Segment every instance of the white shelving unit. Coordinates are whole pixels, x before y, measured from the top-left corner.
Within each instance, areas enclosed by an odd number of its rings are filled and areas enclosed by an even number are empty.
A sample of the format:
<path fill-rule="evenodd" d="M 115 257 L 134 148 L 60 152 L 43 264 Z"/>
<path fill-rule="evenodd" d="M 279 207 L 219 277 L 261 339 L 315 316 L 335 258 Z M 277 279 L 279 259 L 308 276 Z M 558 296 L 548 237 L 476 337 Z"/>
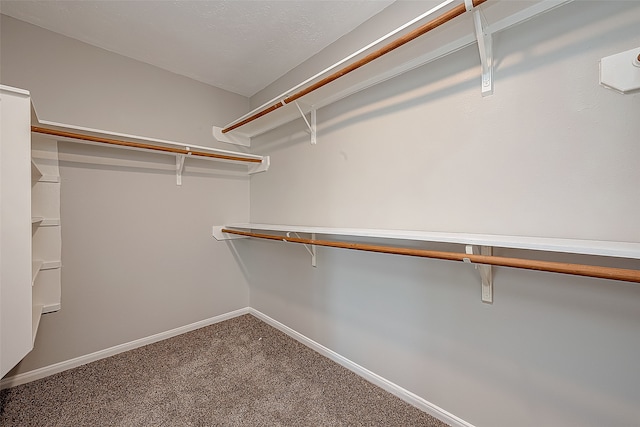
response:
<path fill-rule="evenodd" d="M 38 174 L 32 175 L 32 186 L 31 190 L 32 204 L 32 215 L 39 220 L 33 224 L 32 233 L 32 257 L 38 268 L 33 277 L 33 304 L 42 315 L 60 310 L 61 306 L 61 244 L 60 201 L 60 180 L 59 176 L 57 142 L 43 138 L 33 133 L 31 139 L 31 158 L 32 166 L 38 170 Z"/>
<path fill-rule="evenodd" d="M 567 3 L 573 0 L 491 0 L 402 46 L 320 88 L 301 97 L 298 101 L 287 103 L 282 100 L 320 81 L 345 66 L 351 64 L 450 9 L 465 3 L 460 0 L 447 0 L 423 14 L 284 92 L 257 108 L 222 127 L 213 126 L 213 134 L 218 141 L 240 145 L 250 146 L 252 138 L 310 113 L 310 120 L 304 117 L 311 134 L 311 142 L 315 143 L 316 133 L 315 111 L 348 96 L 471 45 L 478 44 L 480 56 L 479 73 L 479 85 L 483 95 L 491 94 L 493 90 L 492 65 L 492 35 Z M 225 133 L 221 131 L 242 122 L 269 107 L 282 102 L 284 105 L 234 130 Z"/>
<path fill-rule="evenodd" d="M 61 265 L 60 183 L 58 165 L 57 143 L 31 137 L 31 99 L 28 91 L 0 85 L 1 101 L 1 172 L 2 222 L 1 259 L 0 304 L 0 377 L 4 375 L 24 357 L 33 347 L 42 315 L 59 310 L 61 305 Z"/>
<path fill-rule="evenodd" d="M 33 347 L 33 341 L 38 323 L 35 319 L 32 294 L 33 288 L 34 267 L 32 263 L 32 244 L 31 235 L 33 226 L 32 219 L 30 182 L 34 174 L 33 167 L 30 163 L 30 95 L 28 91 L 0 85 L 0 133 L 1 137 L 0 154 L 1 241 L 0 262 L 0 378 L 13 368 Z M 41 268 L 36 265 L 35 274 Z"/>

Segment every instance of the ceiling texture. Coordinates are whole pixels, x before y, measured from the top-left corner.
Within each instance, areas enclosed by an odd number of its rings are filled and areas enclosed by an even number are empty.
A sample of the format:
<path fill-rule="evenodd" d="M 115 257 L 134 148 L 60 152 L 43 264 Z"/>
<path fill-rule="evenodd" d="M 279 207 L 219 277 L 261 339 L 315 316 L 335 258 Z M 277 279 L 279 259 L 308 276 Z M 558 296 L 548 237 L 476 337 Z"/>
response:
<path fill-rule="evenodd" d="M 169 1 L 148 0 L 144 1 L 9 1 L 1 0 L 0 8 L 1 13 L 87 43 L 226 90 L 250 97 L 295 67 L 390 5 L 395 0 L 291 0 L 287 1 L 259 0 Z"/>

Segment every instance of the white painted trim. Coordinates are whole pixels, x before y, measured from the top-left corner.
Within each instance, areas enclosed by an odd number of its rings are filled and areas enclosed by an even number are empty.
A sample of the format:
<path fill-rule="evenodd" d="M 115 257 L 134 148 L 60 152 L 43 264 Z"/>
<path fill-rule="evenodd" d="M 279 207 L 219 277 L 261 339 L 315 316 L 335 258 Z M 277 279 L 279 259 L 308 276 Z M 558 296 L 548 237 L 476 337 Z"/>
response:
<path fill-rule="evenodd" d="M 176 336 L 188 332 L 246 314 L 250 313 L 250 309 L 247 307 L 197 322 L 167 331 L 102 350 L 86 355 L 20 374 L 2 379 L 0 382 L 0 390 L 34 381 L 70 369 L 77 367 L 108 357 Z"/>
<path fill-rule="evenodd" d="M 250 314 L 281 331 L 304 345 L 346 368 L 370 382 L 417 408 L 454 427 L 474 427 L 474 426 L 434 404 L 363 367 L 268 316 L 253 308 L 247 307 L 221 315 L 133 341 L 38 369 L 2 379 L 0 383 L 0 390 L 24 384 L 33 381 L 127 351 L 131 350 L 201 328 L 246 314 Z"/>
<path fill-rule="evenodd" d="M 22 89 L 4 85 L 0 85 L 0 91 L 8 92 L 11 93 L 15 95 L 30 96 L 30 92 L 27 90 Z"/>
<path fill-rule="evenodd" d="M 337 353 L 253 308 L 249 307 L 247 312 L 256 317 L 324 356 L 346 368 L 370 382 L 394 395 L 404 401 L 453 427 L 474 427 L 473 425 L 409 391 L 361 366 Z"/>

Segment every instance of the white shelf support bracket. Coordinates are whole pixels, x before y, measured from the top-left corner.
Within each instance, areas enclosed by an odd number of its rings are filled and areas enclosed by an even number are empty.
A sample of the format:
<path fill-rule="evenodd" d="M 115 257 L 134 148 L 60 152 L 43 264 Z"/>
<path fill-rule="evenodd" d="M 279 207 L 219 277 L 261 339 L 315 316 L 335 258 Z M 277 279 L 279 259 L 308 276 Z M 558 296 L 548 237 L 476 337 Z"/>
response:
<path fill-rule="evenodd" d="M 492 265 L 474 264 L 475 268 L 479 271 L 482 283 L 482 302 L 489 303 L 493 303 L 493 288 Z M 466 245 L 465 252 L 470 255 L 481 255 L 492 256 L 493 251 L 491 246 L 484 246 Z M 465 257 L 464 262 L 471 263 L 469 259 Z"/>
<path fill-rule="evenodd" d="M 270 157 L 268 156 L 264 156 L 261 162 L 262 163 L 257 164 L 254 166 L 250 166 L 249 169 L 248 174 L 250 175 L 261 172 L 264 172 L 268 170 L 270 166 Z"/>
<path fill-rule="evenodd" d="M 489 32 L 486 20 L 480 9 L 474 7 L 473 15 L 475 30 L 478 46 L 481 63 L 482 75 L 482 83 L 481 90 L 482 96 L 493 95 L 493 69 L 492 46 L 492 34 Z"/>
<path fill-rule="evenodd" d="M 312 265 L 313 267 L 317 267 L 317 258 L 316 245 L 311 245 L 311 249 Z M 316 234 L 314 233 L 311 234 L 311 239 L 314 240 L 316 240 Z M 313 110 L 314 112 L 315 114 L 315 110 Z"/>
<path fill-rule="evenodd" d="M 314 245 L 302 244 L 311 256 L 311 264 L 313 267 L 317 267 L 316 246 L 317 245 Z M 316 238 L 316 234 L 312 232 L 311 236 L 311 240 L 315 240 Z M 297 232 L 293 232 L 294 235 L 295 233 L 295 237 L 300 238 L 299 234 Z M 291 237 L 291 232 L 287 232 L 286 235 L 287 237 Z"/>
<path fill-rule="evenodd" d="M 316 109 L 312 107 L 311 112 L 311 144 L 316 144 L 317 142 L 317 116 Z"/>
<path fill-rule="evenodd" d="M 182 184 L 182 175 L 184 168 L 184 164 L 186 155 L 182 154 L 178 154 L 177 156 L 176 154 L 176 184 L 179 186 L 183 185 Z"/>
<path fill-rule="evenodd" d="M 317 122 L 316 109 L 312 107 L 310 109 L 310 123 L 303 110 L 297 101 L 294 101 L 295 104 L 309 130 L 311 138 L 310 142 L 314 145 L 317 143 L 317 137 L 316 133 L 317 125 L 316 127 Z"/>
<path fill-rule="evenodd" d="M 218 241 L 230 240 L 235 239 L 244 239 L 249 237 L 232 234 L 224 233 L 223 234 L 222 229 L 227 228 L 223 225 L 219 226 L 213 226 L 212 230 L 212 234 L 214 238 Z"/>
<path fill-rule="evenodd" d="M 243 146 L 250 147 L 251 143 L 251 139 L 249 137 L 241 135 L 222 132 L 223 128 L 219 127 L 213 126 L 212 131 L 213 136 L 217 141 L 231 144 Z"/>

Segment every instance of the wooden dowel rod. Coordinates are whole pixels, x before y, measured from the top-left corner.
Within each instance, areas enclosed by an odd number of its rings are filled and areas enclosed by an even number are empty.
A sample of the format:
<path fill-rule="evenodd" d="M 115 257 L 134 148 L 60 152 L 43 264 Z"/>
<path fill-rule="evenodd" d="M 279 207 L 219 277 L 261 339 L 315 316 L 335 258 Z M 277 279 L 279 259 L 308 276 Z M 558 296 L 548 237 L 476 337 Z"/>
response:
<path fill-rule="evenodd" d="M 285 105 L 282 101 L 275 104 L 237 123 L 222 130 L 223 134 L 233 130 L 244 125 L 261 117 Z"/>
<path fill-rule="evenodd" d="M 463 261 L 467 259 L 473 263 L 509 267 L 566 274 L 597 278 L 640 283 L 640 271 L 607 267 L 534 260 L 450 252 L 394 247 L 366 244 L 288 237 L 226 229 L 220 230 L 225 233 L 257 238 L 288 242 L 372 252 L 403 255 L 457 261 Z"/>
<path fill-rule="evenodd" d="M 285 98 L 284 102 L 280 102 L 257 113 L 241 121 L 222 130 L 222 133 L 226 133 L 257 119 L 284 105 L 295 101 L 303 96 L 308 94 L 367 64 L 380 57 L 413 40 L 421 36 L 464 13 L 466 10 L 465 4 L 461 4 L 446 12 L 407 34 L 391 42 L 361 59 L 341 69 L 312 85 L 296 93 Z M 476 7 L 488 0 L 473 0 L 473 6 Z"/>
<path fill-rule="evenodd" d="M 260 159 L 249 158 L 230 155 L 197 151 L 192 151 L 180 148 L 172 147 L 164 147 L 150 144 L 133 142 L 112 139 L 63 131 L 33 126 L 31 128 L 32 132 L 50 135 L 93 142 L 142 149 L 159 151 L 172 153 L 221 159 L 225 160 L 245 162 L 256 163 L 261 163 Z"/>
<path fill-rule="evenodd" d="M 454 8 L 437 17 L 409 33 L 397 39 L 357 61 L 343 68 L 312 85 L 284 99 L 287 104 L 296 100 L 303 96 L 320 88 L 353 71 L 392 51 L 426 33 L 464 13 L 466 9 L 463 3 Z M 487 0 L 477 0 L 478 4 Z"/>

